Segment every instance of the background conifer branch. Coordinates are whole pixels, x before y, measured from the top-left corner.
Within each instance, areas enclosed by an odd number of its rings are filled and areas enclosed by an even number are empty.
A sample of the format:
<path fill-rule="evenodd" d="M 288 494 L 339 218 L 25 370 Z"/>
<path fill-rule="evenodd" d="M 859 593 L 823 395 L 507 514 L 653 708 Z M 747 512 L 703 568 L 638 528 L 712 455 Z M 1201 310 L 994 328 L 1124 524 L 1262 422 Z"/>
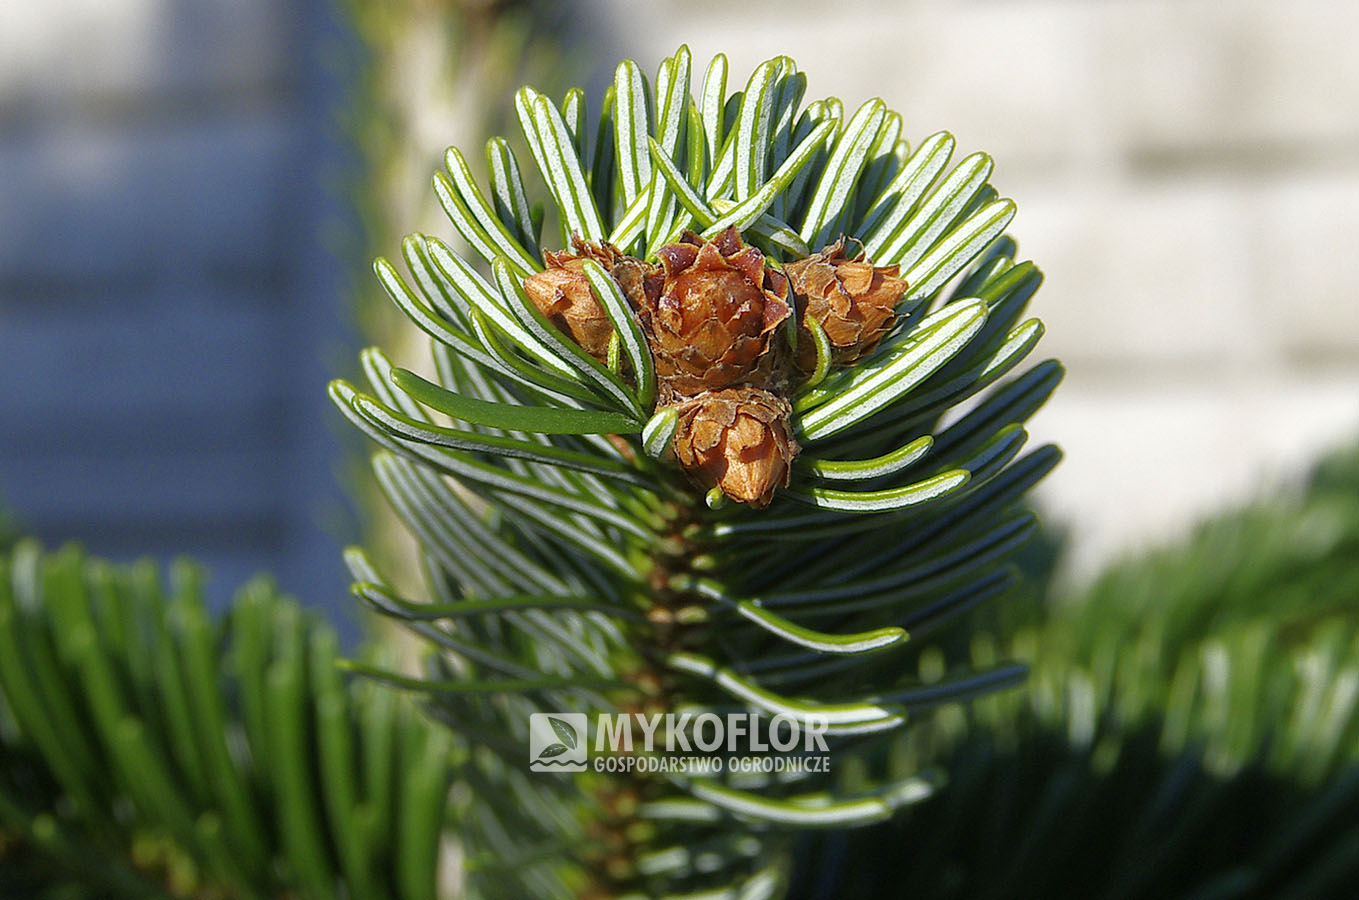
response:
<path fill-rule="evenodd" d="M 175 565 L 168 587 L 152 564 L 117 566 L 86 557 L 75 547 L 44 555 L 33 542 L 23 542 L 0 560 L 0 892 L 7 896 L 58 896 L 79 898 L 216 897 L 265 898 L 292 892 L 316 900 L 344 897 L 434 900 L 452 762 L 450 740 L 398 696 L 374 683 L 346 684 L 338 668 L 337 637 L 260 579 L 244 587 L 223 619 L 210 618 L 201 599 L 201 573 L 187 562 Z"/>

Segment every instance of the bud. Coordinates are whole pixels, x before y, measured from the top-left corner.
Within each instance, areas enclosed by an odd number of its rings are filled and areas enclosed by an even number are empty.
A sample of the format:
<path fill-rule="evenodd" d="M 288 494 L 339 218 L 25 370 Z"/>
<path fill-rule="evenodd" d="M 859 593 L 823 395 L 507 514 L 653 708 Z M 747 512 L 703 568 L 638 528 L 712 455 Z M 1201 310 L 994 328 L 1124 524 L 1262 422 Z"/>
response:
<path fill-rule="evenodd" d="M 760 508 L 768 505 L 777 489 L 789 483 L 791 464 L 799 451 L 790 429 L 791 406 L 785 399 L 762 389 L 743 386 L 708 393 L 682 402 L 677 408 L 679 416 L 673 443 L 677 460 L 691 479 L 706 489 L 719 486 L 729 498 Z"/>
<path fill-rule="evenodd" d="M 844 242 L 843 238 L 814 255 L 788 264 L 786 270 L 794 294 L 799 300 L 800 313 L 797 364 L 804 372 L 815 368 L 815 345 L 805 323 L 807 317 L 815 319 L 822 327 L 832 348 L 832 361 L 842 365 L 852 363 L 873 349 L 895 320 L 895 306 L 907 288 L 906 282 L 898 276 L 899 266 L 875 267 L 861 255 L 852 261 L 844 256 Z"/>
<path fill-rule="evenodd" d="M 607 243 L 593 244 L 576 239 L 572 240 L 576 253 L 544 251 L 546 268 L 524 280 L 525 292 L 541 313 L 557 328 L 572 339 L 597 360 L 605 362 L 614 329 L 612 323 L 591 290 L 590 283 L 584 272 L 584 260 L 593 259 L 613 275 L 616 281 L 625 269 L 631 279 L 641 286 L 644 264 L 622 255 L 618 249 Z M 659 285 L 659 271 L 655 270 L 653 281 Z M 630 301 L 636 304 L 637 300 L 629 296 Z"/>
<path fill-rule="evenodd" d="M 733 227 L 710 242 L 688 232 L 680 242 L 659 249 L 664 279 L 657 299 L 643 291 L 640 318 L 649 338 L 658 376 L 670 395 L 683 397 L 744 383 L 766 384 L 773 365 L 770 337 L 791 313 L 787 283 L 781 274 L 765 270 L 763 253 L 745 244 Z"/>

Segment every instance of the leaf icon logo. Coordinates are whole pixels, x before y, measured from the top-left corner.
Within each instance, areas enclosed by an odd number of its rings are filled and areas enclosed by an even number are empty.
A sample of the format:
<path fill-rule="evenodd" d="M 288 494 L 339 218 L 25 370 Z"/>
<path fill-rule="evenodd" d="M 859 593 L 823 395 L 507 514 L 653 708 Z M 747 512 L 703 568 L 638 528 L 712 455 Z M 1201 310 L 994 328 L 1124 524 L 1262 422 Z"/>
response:
<path fill-rule="evenodd" d="M 558 713 L 534 713 L 530 715 L 529 767 L 531 771 L 548 772 L 572 772 L 585 771 L 587 767 L 587 748 L 588 720 L 584 713 Z"/>

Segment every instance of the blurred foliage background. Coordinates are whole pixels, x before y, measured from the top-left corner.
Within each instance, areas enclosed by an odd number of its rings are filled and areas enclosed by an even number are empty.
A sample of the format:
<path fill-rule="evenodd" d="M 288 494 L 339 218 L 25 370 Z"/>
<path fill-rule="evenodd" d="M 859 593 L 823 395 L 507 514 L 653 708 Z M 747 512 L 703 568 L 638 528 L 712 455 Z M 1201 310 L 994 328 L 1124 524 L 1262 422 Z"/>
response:
<path fill-rule="evenodd" d="M 1081 591 L 1057 592 L 1042 587 L 1056 544 L 1031 553 L 1032 586 L 1027 596 L 980 613 L 965 652 L 983 660 L 1011 656 L 1029 662 L 1033 673 L 1024 688 L 982 699 L 970 708 L 940 709 L 926 736 L 890 747 L 890 761 L 906 770 L 937 763 L 949 775 L 950 787 L 908 815 L 865 834 L 836 835 L 804 857 L 803 897 L 1192 897 L 1313 898 L 1350 896 L 1359 871 L 1359 445 L 1352 445 L 1321 460 L 1301 490 L 1282 491 L 1208 520 L 1179 542 L 1116 563 Z"/>
<path fill-rule="evenodd" d="M 182 560 L 166 580 L 151 561 L 121 567 L 87 557 L 74 545 L 49 555 L 27 540 L 0 559 L 0 896 L 47 898 L 168 898 L 362 897 L 434 900 L 452 764 L 448 742 L 404 697 L 368 681 L 347 682 L 340 668 L 337 635 L 261 578 L 241 588 L 226 616 L 210 616 L 203 601 L 200 569 Z M 390 652 L 374 649 L 364 656 L 390 662 Z"/>

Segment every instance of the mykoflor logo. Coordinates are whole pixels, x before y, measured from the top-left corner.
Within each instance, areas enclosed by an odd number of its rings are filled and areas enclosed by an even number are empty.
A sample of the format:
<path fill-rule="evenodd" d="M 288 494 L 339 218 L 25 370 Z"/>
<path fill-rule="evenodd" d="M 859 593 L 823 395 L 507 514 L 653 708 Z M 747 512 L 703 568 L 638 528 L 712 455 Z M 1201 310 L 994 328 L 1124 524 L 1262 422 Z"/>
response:
<path fill-rule="evenodd" d="M 582 713 L 535 713 L 530 715 L 529 744 L 530 771 L 555 771 L 574 772 L 585 771 L 587 767 L 587 716 Z"/>
<path fill-rule="evenodd" d="M 759 713 L 601 714 L 594 716 L 592 733 L 589 718 L 583 713 L 536 713 L 530 715 L 529 769 L 536 772 L 579 772 L 590 768 L 602 772 L 652 772 L 692 775 L 712 775 L 726 771 L 736 773 L 767 773 L 829 772 L 829 754 L 825 738 L 829 722 L 823 717 L 767 716 Z"/>

